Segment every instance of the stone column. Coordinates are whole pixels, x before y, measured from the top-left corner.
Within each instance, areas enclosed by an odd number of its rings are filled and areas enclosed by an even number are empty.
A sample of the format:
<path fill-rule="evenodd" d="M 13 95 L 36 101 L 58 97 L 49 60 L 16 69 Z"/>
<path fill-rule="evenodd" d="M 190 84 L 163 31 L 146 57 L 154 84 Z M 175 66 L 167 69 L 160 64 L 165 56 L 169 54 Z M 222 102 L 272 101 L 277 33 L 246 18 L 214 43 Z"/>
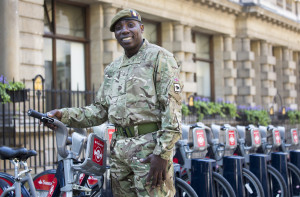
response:
<path fill-rule="evenodd" d="M 212 97 L 215 97 L 215 100 L 224 99 L 224 80 L 220 80 L 224 78 L 224 72 L 219 72 L 224 70 L 224 64 L 223 57 L 224 49 L 223 36 L 221 35 L 214 35 L 213 38 L 213 63 L 214 68 L 210 70 L 214 73 L 211 73 L 211 75 L 214 78 L 210 79 L 214 81 L 213 86 L 211 86 L 212 92 Z"/>
<path fill-rule="evenodd" d="M 1 50 L 0 57 L 0 75 L 4 75 L 9 80 L 15 79 L 15 81 L 20 81 L 19 70 L 19 31 L 19 25 L 18 0 L 1 0 L 0 3 L 0 46 Z"/>
<path fill-rule="evenodd" d="M 296 100 L 297 96 L 296 85 L 296 77 L 295 73 L 296 69 L 296 63 L 297 62 L 293 61 L 293 51 L 289 49 L 285 48 L 283 50 L 283 83 L 284 93 L 283 95 L 284 99 L 284 103 L 288 104 L 292 109 L 297 109 Z"/>
<path fill-rule="evenodd" d="M 234 102 L 236 102 L 237 90 L 236 81 L 237 75 L 237 71 L 235 63 L 236 59 L 236 53 L 233 49 L 233 38 L 230 36 L 225 36 L 224 39 L 224 50 L 223 54 L 224 66 L 224 71 L 223 75 L 224 79 L 224 96 L 225 101 Z"/>
<path fill-rule="evenodd" d="M 236 61 L 237 69 L 237 88 L 238 86 L 237 103 L 240 104 L 244 104 L 253 106 L 255 105 L 254 98 L 255 93 L 256 95 L 256 90 L 254 84 L 255 75 L 255 71 L 253 67 L 254 55 L 253 51 L 252 53 L 251 51 L 250 44 L 250 39 L 248 38 L 237 38 L 236 40 L 237 54 L 237 63 Z"/>
<path fill-rule="evenodd" d="M 109 31 L 110 24 L 112 19 L 115 15 L 117 12 L 117 8 L 113 7 L 112 7 L 109 5 L 104 5 L 103 12 L 104 10 L 104 26 L 102 30 L 103 44 L 103 63 L 105 66 L 110 63 L 122 54 L 118 46 L 117 40 L 115 38 L 114 33 Z"/>
<path fill-rule="evenodd" d="M 296 80 L 297 78 L 296 86 L 297 88 L 296 89 L 297 93 L 300 92 L 300 52 L 294 52 L 294 59 L 296 63 Z M 299 107 L 297 106 L 300 106 L 300 99 L 298 99 L 300 98 L 296 99 L 297 108 L 299 111 Z"/>
<path fill-rule="evenodd" d="M 99 2 L 99 4 L 93 4 L 90 9 L 90 17 L 91 21 L 93 21 L 90 25 L 90 38 L 91 42 L 90 47 L 90 51 L 91 51 L 90 55 L 91 63 L 90 61 L 91 71 L 91 84 L 95 85 L 96 90 L 99 87 L 103 80 L 104 72 L 103 59 L 103 55 L 99 55 L 99 53 L 103 53 L 102 33 L 103 27 L 103 20 L 104 16 L 102 6 Z M 97 51 L 97 53 L 94 52 Z"/>
<path fill-rule="evenodd" d="M 277 93 L 277 89 L 275 88 L 275 84 L 276 78 L 277 80 L 276 74 L 274 71 L 274 65 L 276 64 L 276 60 L 274 56 L 272 54 L 272 45 L 271 45 L 264 41 L 261 41 L 261 53 L 260 57 L 261 75 L 261 95 L 262 105 L 267 108 L 269 108 L 272 106 L 274 95 L 275 97 Z"/>
<path fill-rule="evenodd" d="M 173 24 L 174 35 L 174 39 L 172 43 L 172 51 L 174 54 L 177 60 L 181 66 L 181 80 L 184 81 L 183 98 L 186 98 L 196 92 L 196 84 L 194 80 L 194 76 L 196 72 L 196 67 L 194 62 L 193 61 L 193 53 L 195 53 L 195 45 L 192 41 L 192 36 L 191 27 L 178 23 L 174 23 L 176 24 Z M 162 37 L 164 38 L 162 39 L 168 39 L 166 38 Z"/>

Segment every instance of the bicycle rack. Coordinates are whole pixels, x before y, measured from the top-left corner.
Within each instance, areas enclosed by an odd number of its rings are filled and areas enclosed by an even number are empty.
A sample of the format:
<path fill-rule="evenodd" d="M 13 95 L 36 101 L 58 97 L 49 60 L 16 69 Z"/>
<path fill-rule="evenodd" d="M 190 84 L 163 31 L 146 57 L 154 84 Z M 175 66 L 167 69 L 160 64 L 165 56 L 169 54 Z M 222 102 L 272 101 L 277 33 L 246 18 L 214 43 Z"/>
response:
<path fill-rule="evenodd" d="M 288 176 L 288 172 L 287 163 L 288 153 L 280 152 L 273 152 L 275 153 L 271 153 L 271 164 L 274 168 L 278 170 L 283 177 L 287 185 L 289 185 Z M 291 187 L 288 187 L 288 191 L 289 189 Z"/>
<path fill-rule="evenodd" d="M 244 162 L 244 157 L 236 156 L 227 156 L 223 158 L 223 169 L 224 167 L 223 174 L 224 178 L 230 183 L 234 190 L 236 194 L 236 196 L 245 196 L 245 192 L 244 188 L 243 177 L 242 171 Z"/>
<path fill-rule="evenodd" d="M 295 165 L 300 169 L 300 150 L 293 150 L 291 151 L 290 152 L 290 162 L 294 164 Z"/>
<path fill-rule="evenodd" d="M 213 168 L 216 164 L 216 161 L 211 159 L 192 159 L 192 172 L 193 176 L 191 178 L 191 185 L 197 194 L 198 196 L 215 197 L 215 192 L 213 186 L 212 188 L 213 184 L 212 176 Z"/>
<path fill-rule="evenodd" d="M 269 182 L 267 170 L 267 161 L 269 160 L 269 156 L 264 154 L 250 154 L 250 163 L 249 168 L 252 173 L 259 179 L 263 187 L 265 197 L 270 197 L 269 186 Z"/>

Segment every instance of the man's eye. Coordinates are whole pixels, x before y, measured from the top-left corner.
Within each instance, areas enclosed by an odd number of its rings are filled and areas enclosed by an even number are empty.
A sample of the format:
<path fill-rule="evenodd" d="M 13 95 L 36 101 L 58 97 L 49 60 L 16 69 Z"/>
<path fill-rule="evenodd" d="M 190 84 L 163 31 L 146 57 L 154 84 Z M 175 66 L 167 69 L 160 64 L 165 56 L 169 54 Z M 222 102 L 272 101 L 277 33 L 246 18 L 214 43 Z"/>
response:
<path fill-rule="evenodd" d="M 128 26 L 129 27 L 131 28 L 135 26 L 134 23 L 129 23 Z"/>
<path fill-rule="evenodd" d="M 120 25 L 116 25 L 115 28 L 115 30 L 120 30 L 121 28 L 121 26 Z"/>

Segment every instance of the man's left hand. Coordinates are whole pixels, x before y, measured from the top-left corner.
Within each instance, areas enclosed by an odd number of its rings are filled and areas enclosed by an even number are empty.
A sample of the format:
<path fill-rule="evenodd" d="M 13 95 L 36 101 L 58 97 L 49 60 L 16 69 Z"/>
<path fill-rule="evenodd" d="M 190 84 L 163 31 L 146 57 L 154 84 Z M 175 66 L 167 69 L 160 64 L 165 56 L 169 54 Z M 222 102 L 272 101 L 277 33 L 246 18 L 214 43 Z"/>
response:
<path fill-rule="evenodd" d="M 158 187 L 162 185 L 163 181 L 165 181 L 166 177 L 166 169 L 168 162 L 167 160 L 163 159 L 159 156 L 157 155 L 151 154 L 145 159 L 140 159 L 140 162 L 143 163 L 150 163 L 150 170 L 146 180 L 146 186 L 148 183 L 149 185 L 152 178 L 152 188 Z"/>

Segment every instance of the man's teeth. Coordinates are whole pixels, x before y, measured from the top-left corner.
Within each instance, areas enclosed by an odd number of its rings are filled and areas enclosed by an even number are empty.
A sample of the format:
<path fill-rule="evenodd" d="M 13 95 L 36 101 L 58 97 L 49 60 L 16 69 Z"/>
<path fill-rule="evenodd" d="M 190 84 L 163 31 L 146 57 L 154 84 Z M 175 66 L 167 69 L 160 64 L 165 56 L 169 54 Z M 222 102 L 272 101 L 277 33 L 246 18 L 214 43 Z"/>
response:
<path fill-rule="evenodd" d="M 121 40 L 130 40 L 132 38 L 130 37 L 126 37 L 128 38 L 124 38 Z"/>

